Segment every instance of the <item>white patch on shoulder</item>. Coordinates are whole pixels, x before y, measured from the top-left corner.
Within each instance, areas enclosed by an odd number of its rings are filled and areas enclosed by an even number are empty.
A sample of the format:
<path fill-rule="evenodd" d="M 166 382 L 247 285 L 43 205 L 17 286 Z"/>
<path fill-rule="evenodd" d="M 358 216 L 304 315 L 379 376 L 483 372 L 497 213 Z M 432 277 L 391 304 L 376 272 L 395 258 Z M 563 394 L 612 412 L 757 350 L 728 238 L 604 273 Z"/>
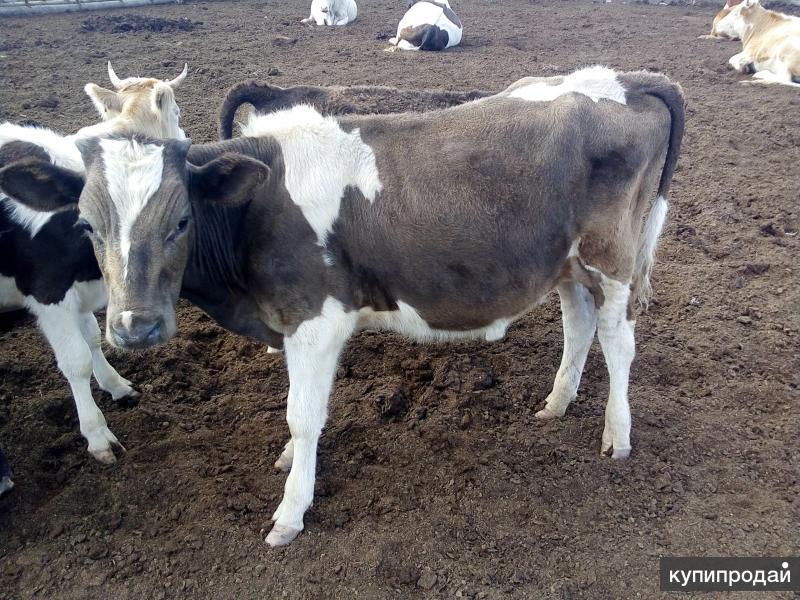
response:
<path fill-rule="evenodd" d="M 101 147 L 106 181 L 109 194 L 118 214 L 120 247 L 123 264 L 123 278 L 127 277 L 128 260 L 131 243 L 130 234 L 132 227 L 142 210 L 161 184 L 163 169 L 163 147 L 155 144 L 142 144 L 132 140 L 101 139 L 99 143 Z"/>
<path fill-rule="evenodd" d="M 11 198 L 0 195 L 0 204 L 6 211 L 10 219 L 29 232 L 31 238 L 35 237 L 38 233 L 56 212 L 48 212 L 33 210 Z"/>
<path fill-rule="evenodd" d="M 323 116 L 311 106 L 299 105 L 289 109 L 261 115 L 253 114 L 242 128 L 242 135 L 246 137 L 274 137 L 281 147 L 285 165 L 285 186 L 316 234 L 320 245 L 324 245 L 325 238 L 332 230 L 332 226 L 339 214 L 340 204 L 346 187 L 355 186 L 371 203 L 382 189 L 373 149 L 363 142 L 357 129 L 348 134 L 342 130 L 335 118 Z"/>
<path fill-rule="evenodd" d="M 432 329 L 413 307 L 401 301 L 397 301 L 398 311 L 375 311 L 370 308 L 364 308 L 359 311 L 358 329 L 364 329 L 368 328 L 389 330 L 406 335 L 418 341 L 427 342 L 443 342 L 457 340 L 478 339 L 482 338 L 490 342 L 502 339 L 505 335 L 508 326 L 514 320 L 508 318 L 498 319 L 485 327 L 473 330 L 459 331 Z"/>
<path fill-rule="evenodd" d="M 516 89 L 508 94 L 508 97 L 521 99 L 534 102 L 548 102 L 568 93 L 578 93 L 586 96 L 597 102 L 601 99 L 608 99 L 624 105 L 626 101 L 625 89 L 619 81 L 616 72 L 609 68 L 601 66 L 594 66 L 576 71 L 564 77 L 562 83 L 558 85 L 549 85 L 542 81 L 538 81 Z"/>

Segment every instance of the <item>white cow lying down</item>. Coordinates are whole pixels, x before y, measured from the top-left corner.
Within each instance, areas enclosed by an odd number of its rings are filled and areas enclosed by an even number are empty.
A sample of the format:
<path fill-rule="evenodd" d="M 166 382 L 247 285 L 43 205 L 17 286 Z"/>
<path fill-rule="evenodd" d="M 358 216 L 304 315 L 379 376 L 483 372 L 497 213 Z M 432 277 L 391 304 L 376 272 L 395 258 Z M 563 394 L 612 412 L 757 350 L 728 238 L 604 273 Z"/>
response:
<path fill-rule="evenodd" d="M 766 9 L 760 5 L 759 0 L 745 0 L 732 8 L 728 14 L 719 22 L 718 27 L 742 39 L 743 50 L 729 59 L 729 64 L 740 73 L 753 73 L 754 80 L 763 83 L 775 83 L 800 88 L 800 18 Z"/>
<path fill-rule="evenodd" d="M 335 25 L 346 25 L 356 19 L 357 13 L 357 6 L 355 0 L 312 0 L 310 16 L 301 22 L 311 25 L 315 24 L 319 26 L 326 25 L 330 26 Z"/>
<path fill-rule="evenodd" d="M 459 19 L 452 10 L 447 0 L 419 0 L 411 5 L 398 25 L 396 36 L 388 41 L 396 47 L 387 49 L 391 51 L 396 49 L 409 50 L 439 50 L 458 45 L 462 39 L 463 28 Z"/>

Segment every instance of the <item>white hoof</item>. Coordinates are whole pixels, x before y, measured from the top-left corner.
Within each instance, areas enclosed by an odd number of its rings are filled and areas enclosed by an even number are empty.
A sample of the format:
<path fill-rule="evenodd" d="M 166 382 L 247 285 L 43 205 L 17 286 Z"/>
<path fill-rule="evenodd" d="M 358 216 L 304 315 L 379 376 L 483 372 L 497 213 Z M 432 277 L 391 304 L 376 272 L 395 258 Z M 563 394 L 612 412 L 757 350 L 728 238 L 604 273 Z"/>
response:
<path fill-rule="evenodd" d="M 128 397 L 134 398 L 139 396 L 141 394 L 131 386 L 130 382 L 127 383 L 116 388 L 112 390 L 107 390 L 112 396 L 113 400 L 119 400 L 123 398 Z"/>
<path fill-rule="evenodd" d="M 98 461 L 105 464 L 112 464 L 117 461 L 111 446 L 117 446 L 121 451 L 126 452 L 125 447 L 121 444 L 113 433 L 106 427 L 99 428 L 90 435 L 85 436 L 89 442 L 88 452 Z"/>
<path fill-rule="evenodd" d="M 608 457 L 619 460 L 626 459 L 630 456 L 631 450 L 631 446 L 617 448 L 613 446 L 612 442 L 606 440 L 604 434 L 604 439 L 601 448 L 600 456 Z"/>
<path fill-rule="evenodd" d="M 611 457 L 613 459 L 623 460 L 628 458 L 631 452 L 631 448 L 630 447 L 626 448 L 614 448 Z"/>
<path fill-rule="evenodd" d="M 283 350 L 269 346 L 268 345 L 267 352 L 269 354 L 279 354 L 283 353 Z"/>
<path fill-rule="evenodd" d="M 101 463 L 108 465 L 116 463 L 116 458 L 112 450 L 109 447 L 108 449 L 91 452 L 95 459 Z"/>
<path fill-rule="evenodd" d="M 282 525 L 276 523 L 265 539 L 266 543 L 273 547 L 277 547 L 286 545 L 293 541 L 302 530 L 302 528 L 298 529 Z"/>
<path fill-rule="evenodd" d="M 539 411 L 535 414 L 535 418 L 544 420 L 563 417 L 569 405 L 575 398 L 574 396 L 565 402 L 562 401 L 552 393 L 545 399 L 545 408 Z"/>
<path fill-rule="evenodd" d="M 566 409 L 562 410 L 555 410 L 548 406 L 545 407 L 545 408 L 535 413 L 535 418 L 542 420 L 546 420 L 563 417 L 565 413 Z"/>

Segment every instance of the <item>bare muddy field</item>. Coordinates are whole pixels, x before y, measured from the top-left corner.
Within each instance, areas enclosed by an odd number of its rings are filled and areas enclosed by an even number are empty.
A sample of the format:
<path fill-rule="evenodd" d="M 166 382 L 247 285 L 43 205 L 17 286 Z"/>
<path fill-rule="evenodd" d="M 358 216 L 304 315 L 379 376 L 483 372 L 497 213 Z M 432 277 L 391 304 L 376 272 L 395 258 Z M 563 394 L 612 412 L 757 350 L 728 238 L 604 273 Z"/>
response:
<path fill-rule="evenodd" d="M 33 119 L 68 133 L 95 121 L 97 115 L 81 88 L 90 81 L 107 86 L 106 61 L 112 60 L 118 74 L 172 78 L 187 61 L 190 75 L 176 94 L 187 133 L 197 142 L 215 140 L 217 107 L 229 85 L 251 77 L 279 84 L 376 84 L 429 89 L 498 90 L 522 76 L 559 74 L 596 62 L 620 69 L 660 69 L 682 84 L 688 100 L 687 130 L 654 276 L 655 301 L 637 323 L 638 352 L 631 375 L 634 453 L 622 463 L 598 455 L 609 377 L 598 344 L 591 352 L 578 398 L 561 420 L 541 423 L 533 418 L 552 386 L 563 343 L 556 296 L 512 327 L 502 342 L 423 346 L 389 334 L 364 333 L 354 338 L 343 356 L 321 445 L 314 505 L 306 515 L 306 530 L 287 548 L 272 550 L 262 540 L 286 478 L 271 467 L 289 436 L 284 416 L 288 382 L 283 358 L 260 344 L 226 333 L 193 307 L 182 306 L 178 338 L 152 351 L 130 354 L 108 350 L 109 360 L 143 392 L 138 403 L 121 405 L 95 390 L 110 427 L 128 450 L 113 467 L 97 464 L 85 450 L 70 392 L 46 343 L 30 321 L 4 315 L 0 335 L 0 444 L 15 467 L 17 488 L 0 500 L 0 598 L 423 598 L 657 598 L 659 556 L 800 555 L 800 443 L 799 366 L 800 93 L 790 88 L 747 86 L 725 66 L 739 43 L 696 39 L 709 29 L 714 8 L 580 2 L 468 0 L 453 5 L 465 25 L 463 46 L 443 53 L 383 53 L 405 3 L 361 0 L 358 21 L 348 27 L 312 30 L 298 24 L 309 13 L 306 1 L 240 0 L 0 21 L 0 120 Z"/>

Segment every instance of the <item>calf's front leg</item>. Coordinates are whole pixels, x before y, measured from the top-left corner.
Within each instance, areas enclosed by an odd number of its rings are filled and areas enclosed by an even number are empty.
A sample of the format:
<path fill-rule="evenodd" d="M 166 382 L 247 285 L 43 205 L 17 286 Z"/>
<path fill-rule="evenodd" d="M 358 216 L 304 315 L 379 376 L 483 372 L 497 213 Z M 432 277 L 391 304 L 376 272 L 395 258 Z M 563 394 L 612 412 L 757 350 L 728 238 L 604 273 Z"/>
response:
<path fill-rule="evenodd" d="M 357 314 L 345 312 L 340 302 L 329 297 L 325 302 L 320 315 L 302 323 L 293 335 L 285 338 L 285 351 L 290 384 L 287 406 L 287 420 L 292 438 L 286 449 L 291 448 L 291 468 L 286 481 L 283 499 L 272 517 L 274 524 L 265 541 L 273 547 L 288 544 L 303 530 L 303 515 L 312 502 L 315 478 L 317 443 L 327 416 L 327 404 L 333 383 L 339 354 L 356 326 Z"/>
<path fill-rule="evenodd" d="M 753 64 L 753 59 L 744 51 L 733 55 L 728 61 L 730 66 L 739 72 L 746 74 L 752 72 Z"/>
<path fill-rule="evenodd" d="M 88 450 L 98 461 L 108 464 L 116 461 L 111 445 L 122 446 L 113 433 L 109 430 L 104 416 L 95 403 L 91 393 L 90 380 L 92 373 L 92 353 L 82 334 L 80 313 L 70 310 L 61 304 L 55 305 L 38 305 L 30 307 L 37 318 L 39 326 L 50 344 L 55 354 L 58 366 L 67 379 L 71 388 L 77 409 L 81 432 L 88 442 Z"/>
<path fill-rule="evenodd" d="M 101 389 L 110 393 L 113 399 L 117 400 L 128 396 L 135 397 L 140 394 L 132 387 L 132 383 L 121 376 L 108 362 L 103 353 L 101 343 L 101 332 L 94 314 L 89 312 L 79 314 L 79 322 L 81 333 L 91 352 L 92 368 L 95 377 Z"/>

